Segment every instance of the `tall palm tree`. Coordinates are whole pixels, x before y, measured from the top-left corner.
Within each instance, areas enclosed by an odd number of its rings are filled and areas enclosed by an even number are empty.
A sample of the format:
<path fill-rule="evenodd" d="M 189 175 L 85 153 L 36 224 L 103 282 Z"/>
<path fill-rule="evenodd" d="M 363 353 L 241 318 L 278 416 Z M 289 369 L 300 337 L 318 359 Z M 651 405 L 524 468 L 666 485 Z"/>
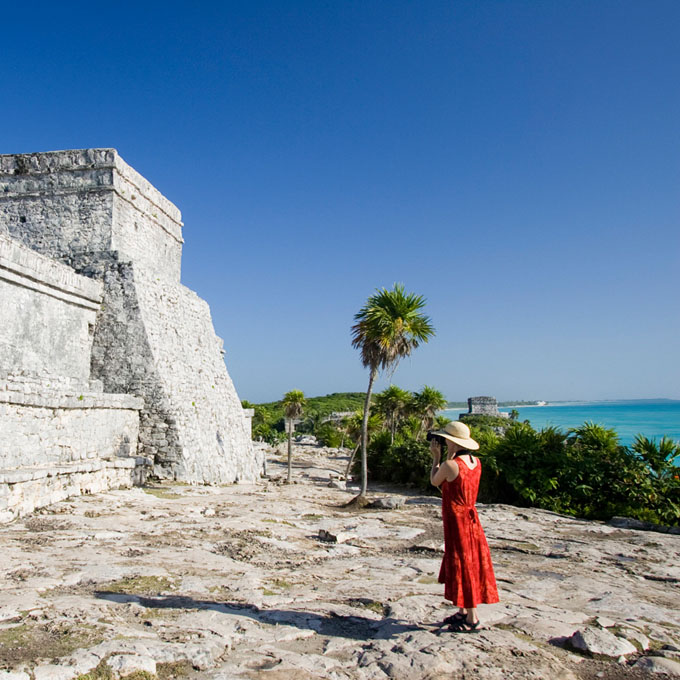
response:
<path fill-rule="evenodd" d="M 369 369 L 369 381 L 364 406 L 361 443 L 362 463 L 362 483 L 360 496 L 365 496 L 367 491 L 367 454 L 368 422 L 373 384 L 380 370 L 394 370 L 401 358 L 408 356 L 423 342 L 427 342 L 434 333 L 429 317 L 422 313 L 425 303 L 425 297 L 405 292 L 403 284 L 395 284 L 392 290 L 378 289 L 354 317 L 355 323 L 352 327 L 352 345 L 360 350 L 362 365 Z"/>
<path fill-rule="evenodd" d="M 400 421 L 406 416 L 413 402 L 413 397 L 411 393 L 394 385 L 391 385 L 381 392 L 375 395 L 375 407 L 383 416 L 389 428 L 391 436 L 391 444 L 393 444 L 396 431 Z"/>
<path fill-rule="evenodd" d="M 288 439 L 288 454 L 287 483 L 291 484 L 292 476 L 292 443 L 293 421 L 301 416 L 303 412 L 305 403 L 304 393 L 299 390 L 293 390 L 286 393 L 282 401 L 285 417 L 287 419 Z"/>
<path fill-rule="evenodd" d="M 416 413 L 421 420 L 421 425 L 419 429 L 417 438 L 420 438 L 423 430 L 430 430 L 433 426 L 437 412 L 445 408 L 447 404 L 447 400 L 441 392 L 429 386 L 425 385 L 420 392 L 414 393 L 414 405 Z"/>

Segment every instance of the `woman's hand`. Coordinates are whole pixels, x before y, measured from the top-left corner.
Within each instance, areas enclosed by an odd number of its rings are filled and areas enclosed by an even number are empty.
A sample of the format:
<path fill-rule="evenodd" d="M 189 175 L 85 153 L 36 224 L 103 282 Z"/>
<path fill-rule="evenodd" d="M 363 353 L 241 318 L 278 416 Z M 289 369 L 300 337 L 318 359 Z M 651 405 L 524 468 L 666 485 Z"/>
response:
<path fill-rule="evenodd" d="M 433 463 L 438 463 L 441 457 L 441 449 L 439 441 L 432 439 L 430 442 L 430 451 L 433 459 Z"/>

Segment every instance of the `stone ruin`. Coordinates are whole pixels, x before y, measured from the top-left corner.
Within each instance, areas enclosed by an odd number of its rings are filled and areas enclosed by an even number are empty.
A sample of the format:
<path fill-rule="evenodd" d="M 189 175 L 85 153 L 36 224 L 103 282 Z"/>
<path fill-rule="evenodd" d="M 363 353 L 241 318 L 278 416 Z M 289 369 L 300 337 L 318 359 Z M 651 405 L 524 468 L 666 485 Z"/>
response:
<path fill-rule="evenodd" d="M 89 149 L 0 156 L 0 519 L 5 521 L 66 497 L 141 482 L 147 475 L 196 483 L 222 484 L 257 479 L 261 465 L 251 443 L 250 420 L 243 410 L 223 360 L 222 341 L 216 336 L 207 303 L 180 283 L 182 225 L 180 211 L 111 149 Z"/>
<path fill-rule="evenodd" d="M 487 396 L 468 397 L 468 413 L 464 415 L 482 415 L 500 417 L 509 417 L 508 413 L 499 411 L 496 398 Z"/>

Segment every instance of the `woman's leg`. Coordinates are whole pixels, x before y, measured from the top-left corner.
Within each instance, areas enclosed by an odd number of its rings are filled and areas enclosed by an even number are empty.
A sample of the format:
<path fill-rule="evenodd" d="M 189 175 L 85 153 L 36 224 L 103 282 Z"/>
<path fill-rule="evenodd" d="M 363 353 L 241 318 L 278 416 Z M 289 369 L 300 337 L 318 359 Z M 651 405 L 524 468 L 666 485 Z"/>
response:
<path fill-rule="evenodd" d="M 476 608 L 465 608 L 464 612 L 466 616 L 466 623 L 473 624 L 479 621 Z"/>

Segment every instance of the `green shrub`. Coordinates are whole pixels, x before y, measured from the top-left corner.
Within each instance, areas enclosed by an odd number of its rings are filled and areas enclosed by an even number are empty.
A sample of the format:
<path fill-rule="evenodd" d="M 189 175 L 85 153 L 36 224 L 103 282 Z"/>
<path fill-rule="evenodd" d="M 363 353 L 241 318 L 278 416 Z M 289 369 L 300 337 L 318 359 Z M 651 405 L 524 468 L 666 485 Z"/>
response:
<path fill-rule="evenodd" d="M 370 478 L 394 483 L 414 485 L 425 490 L 431 489 L 430 482 L 431 456 L 429 450 L 429 443 L 423 440 L 418 441 L 414 438 L 407 438 L 398 433 L 395 438 L 394 444 L 390 445 L 391 433 L 387 431 L 380 431 L 373 436 L 369 444 L 367 460 Z"/>
<path fill-rule="evenodd" d="M 670 525 L 680 525 L 680 468 L 674 466 L 680 454 L 680 444 L 662 439 L 659 443 L 639 437 L 631 449 L 621 445 L 615 431 L 588 422 L 565 433 L 554 426 L 535 431 L 528 422 L 505 421 L 503 428 L 483 417 L 471 423 L 472 436 L 480 443 L 479 455 L 483 468 L 478 500 L 487 503 L 499 502 L 528 507 L 538 507 L 561 513 L 593 519 L 606 519 L 619 515 Z M 411 428 L 404 426 L 396 434 L 392 445 L 389 431 L 379 431 L 371 437 L 368 452 L 369 475 L 373 480 L 413 485 L 435 492 L 429 481 L 431 458 L 427 442 L 416 440 Z"/>
<path fill-rule="evenodd" d="M 315 435 L 319 444 L 329 447 L 334 448 L 340 447 L 343 441 L 343 437 L 342 433 L 335 425 L 330 422 L 326 422 L 318 426 L 315 431 Z"/>

